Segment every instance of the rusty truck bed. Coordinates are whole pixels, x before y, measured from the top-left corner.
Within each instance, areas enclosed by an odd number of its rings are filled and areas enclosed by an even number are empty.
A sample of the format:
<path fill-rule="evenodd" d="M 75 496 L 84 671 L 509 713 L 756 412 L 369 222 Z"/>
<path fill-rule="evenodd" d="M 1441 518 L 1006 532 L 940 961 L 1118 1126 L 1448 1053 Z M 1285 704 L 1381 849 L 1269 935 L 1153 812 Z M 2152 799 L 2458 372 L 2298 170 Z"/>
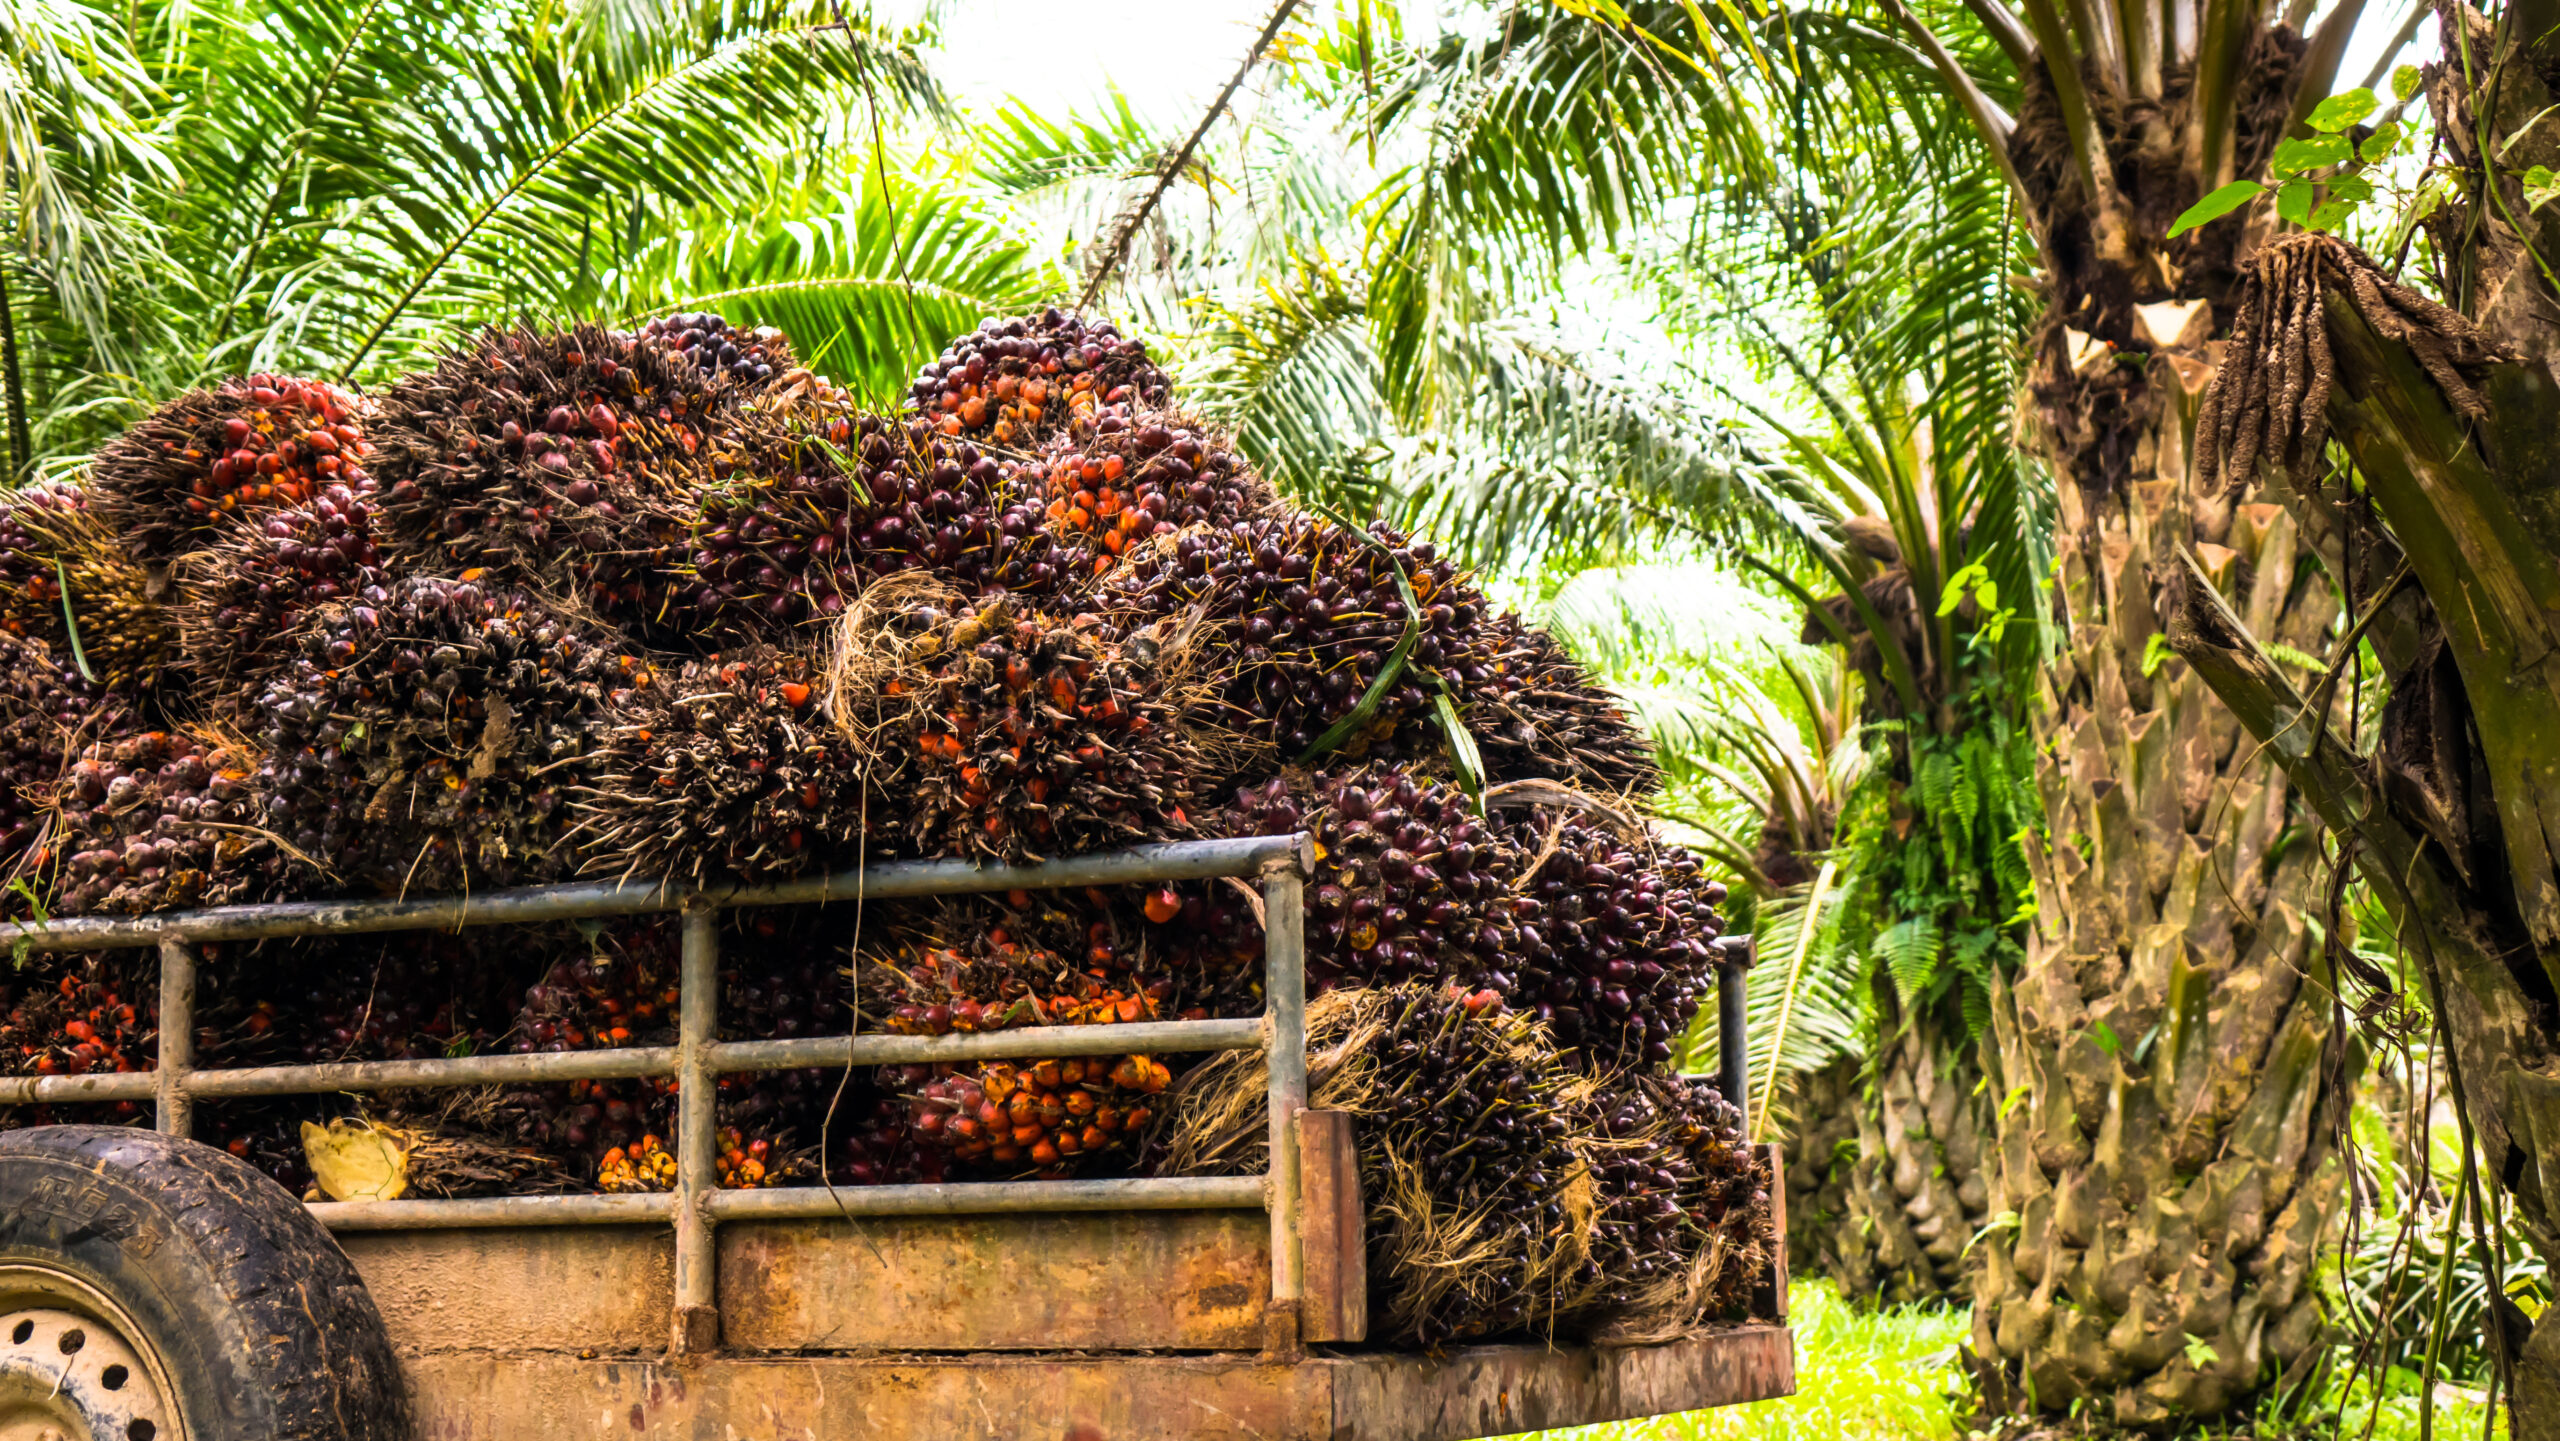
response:
<path fill-rule="evenodd" d="M 382 1310 L 412 1387 L 421 1441 L 713 1438 L 723 1441 L 1035 1441 L 1244 1438 L 1275 1441 L 1434 1441 L 1674 1412 L 1789 1395 L 1794 1388 L 1792 1341 L 1782 1324 L 1739 1326 L 1645 1347 L 1493 1345 L 1431 1357 L 1351 1345 L 1268 1346 L 1269 1229 L 1258 1212 L 1236 1210 L 729 1223 L 718 1231 L 720 1349 L 670 1359 L 665 1332 L 674 1294 L 674 1238 L 664 1226 L 368 1232 L 342 1238 Z M 1327 1257 L 1309 1256 L 1310 1287 L 1321 1306 Z"/>

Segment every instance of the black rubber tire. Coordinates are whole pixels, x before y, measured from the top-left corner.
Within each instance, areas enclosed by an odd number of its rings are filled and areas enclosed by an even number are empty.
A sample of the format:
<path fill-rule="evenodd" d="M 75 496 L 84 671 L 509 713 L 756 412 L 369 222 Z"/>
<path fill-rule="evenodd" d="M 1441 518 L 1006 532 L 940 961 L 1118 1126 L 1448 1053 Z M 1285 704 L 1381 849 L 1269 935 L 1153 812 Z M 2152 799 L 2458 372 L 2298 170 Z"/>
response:
<path fill-rule="evenodd" d="M 129 1340 L 155 1349 L 167 1365 L 192 1441 L 408 1441 L 407 1410 L 399 1372 L 378 1311 L 355 1268 L 325 1229 L 277 1183 L 225 1151 L 143 1129 L 53 1125 L 0 1133 L 0 1267 L 21 1262 L 71 1272 L 117 1302 L 144 1334 Z"/>

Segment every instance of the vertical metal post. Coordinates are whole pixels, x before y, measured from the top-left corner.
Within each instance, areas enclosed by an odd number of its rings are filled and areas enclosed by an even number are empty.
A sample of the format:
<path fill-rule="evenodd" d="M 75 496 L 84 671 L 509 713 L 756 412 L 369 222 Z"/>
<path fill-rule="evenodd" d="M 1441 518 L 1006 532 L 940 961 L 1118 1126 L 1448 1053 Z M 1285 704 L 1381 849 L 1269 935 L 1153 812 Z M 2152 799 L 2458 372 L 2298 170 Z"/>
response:
<path fill-rule="evenodd" d="M 678 1103 L 675 1286 L 672 1350 L 679 1355 L 708 1353 L 719 1343 L 714 1238 L 704 1199 L 715 1187 L 716 1080 L 708 1068 L 708 1048 L 716 1038 L 718 990 L 718 913 L 707 907 L 684 912 L 681 955 L 679 1031 L 676 1068 Z"/>
<path fill-rule="evenodd" d="M 1719 995 L 1719 1088 L 1727 1101 L 1744 1114 L 1746 1129 L 1749 1123 L 1748 1034 L 1746 1003 L 1746 976 L 1753 960 L 1749 935 L 1727 937 L 1717 943 Z"/>
<path fill-rule="evenodd" d="M 192 944 L 178 937 L 164 935 L 159 944 L 160 968 L 157 1057 L 155 1070 L 157 1130 L 183 1138 L 191 1134 L 193 1104 L 184 1087 L 192 1065 L 193 1016 L 197 954 Z"/>
<path fill-rule="evenodd" d="M 1297 1309 L 1301 1301 L 1303 1261 L 1299 1223 L 1300 1173 L 1296 1118 L 1307 1104 L 1302 866 L 1294 856 L 1289 862 L 1267 866 L 1262 877 L 1266 935 L 1266 995 L 1269 1133 L 1268 1207 L 1272 1242 L 1272 1308 L 1265 1345 L 1273 1350 L 1294 1350 L 1298 1343 Z"/>

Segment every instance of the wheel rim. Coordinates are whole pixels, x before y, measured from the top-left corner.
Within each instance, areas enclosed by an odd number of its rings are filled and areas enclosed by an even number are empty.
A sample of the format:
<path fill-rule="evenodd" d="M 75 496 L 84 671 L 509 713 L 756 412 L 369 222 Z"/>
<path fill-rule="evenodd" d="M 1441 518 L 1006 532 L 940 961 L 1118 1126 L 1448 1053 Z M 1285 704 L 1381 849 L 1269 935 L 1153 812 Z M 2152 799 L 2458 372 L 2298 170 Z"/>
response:
<path fill-rule="evenodd" d="M 22 1265 L 0 1268 L 0 1441 L 184 1441 L 166 1361 L 118 1306 L 78 1277 Z"/>

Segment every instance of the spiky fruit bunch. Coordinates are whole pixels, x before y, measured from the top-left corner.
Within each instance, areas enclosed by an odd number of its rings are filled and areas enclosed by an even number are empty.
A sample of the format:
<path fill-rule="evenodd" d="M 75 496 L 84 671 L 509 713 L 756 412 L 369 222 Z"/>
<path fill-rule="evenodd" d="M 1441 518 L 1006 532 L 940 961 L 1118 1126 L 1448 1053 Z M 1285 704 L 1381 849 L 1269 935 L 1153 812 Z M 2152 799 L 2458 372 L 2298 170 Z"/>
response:
<path fill-rule="evenodd" d="M 266 723 L 268 825 L 298 851 L 347 879 L 422 893 L 557 879 L 575 868 L 560 844 L 568 829 L 567 789 L 598 754 L 602 718 L 653 681 L 651 669 L 629 647 L 575 626 L 525 592 L 415 575 L 311 614 L 296 637 L 299 653 L 265 688 L 257 706 Z"/>
<path fill-rule="evenodd" d="M 436 1058 L 491 1049 L 509 1031 L 528 968 L 538 968 L 541 955 L 583 940 L 564 928 L 502 932 L 477 927 L 456 933 L 410 932 L 274 943 L 254 953 L 248 946 L 208 945 L 200 958 L 196 1048 L 199 1065 L 214 1066 Z"/>
<path fill-rule="evenodd" d="M 1112 1024 L 1157 1019 L 1167 988 L 1161 983 L 1139 989 L 1112 975 L 1113 950 L 1107 938 L 1107 925 L 1097 922 L 1099 962 L 1083 970 L 1048 948 L 1020 943 L 1005 925 L 990 928 L 973 954 L 948 946 L 922 950 L 901 962 L 877 962 L 872 978 L 878 990 L 879 1025 L 892 1033 L 934 1035 L 1002 1030 L 1016 1027 Z"/>
<path fill-rule="evenodd" d="M 1507 612 L 1486 626 L 1493 659 L 1487 683 L 1469 686 L 1466 722 L 1479 745 L 1488 777 L 1498 782 L 1541 777 L 1611 794 L 1652 794 L 1662 782 L 1651 743 L 1614 696 L 1592 682 L 1588 672 L 1547 632 L 1531 628 Z"/>
<path fill-rule="evenodd" d="M 717 454 L 690 545 L 694 583 L 685 603 L 707 618 L 750 625 L 783 626 L 840 615 L 872 579 L 898 571 L 935 569 L 968 594 L 992 591 L 1046 593 L 1082 569 L 1042 528 L 1039 506 L 1008 467 L 964 441 L 947 441 L 921 422 L 893 423 L 866 416 L 854 422 L 828 418 L 820 431 L 793 420 L 769 419 L 741 428 L 740 444 Z"/>
<path fill-rule="evenodd" d="M 82 678 L 67 656 L 59 656 L 43 642 L 0 633 L 0 876 L 12 875 L 24 864 L 42 868 L 51 856 L 29 856 L 50 828 L 56 787 L 69 763 L 96 737 L 123 729 L 128 713 L 101 687 Z"/>
<path fill-rule="evenodd" d="M 1373 1079 L 1361 1100 L 1360 1163 L 1365 1194 L 1419 1198 L 1371 1221 L 1371 1275 L 1383 1280 L 1388 1303 L 1384 1329 L 1396 1340 L 1431 1348 L 1535 1326 L 1574 1306 L 1596 1277 L 1572 1193 L 1583 1164 L 1575 1144 L 1573 1078 L 1531 1023 L 1480 993 L 1468 997 L 1425 983 L 1380 992 L 1359 1008 L 1369 1020 L 1361 1053 Z"/>
<path fill-rule="evenodd" d="M 176 617 L 181 643 L 199 680 L 218 696 L 241 684 L 256 682 L 291 653 L 289 635 L 304 614 L 316 606 L 359 595 L 385 581 L 375 534 L 379 499 L 369 478 L 358 475 L 350 481 L 324 485 L 306 502 L 269 509 L 222 525 L 211 550 L 189 558 L 180 569 Z"/>
<path fill-rule="evenodd" d="M 621 1047 L 657 1040 L 675 1024 L 679 994 L 677 952 L 671 925 L 660 917 L 616 934 L 613 944 L 554 959 L 539 981 L 526 990 L 512 1029 L 518 1052 L 550 1052 Z"/>
<path fill-rule="evenodd" d="M 924 854 L 1025 859 L 1190 834 L 1189 808 L 1203 779 L 1221 767 L 1186 719 L 1187 691 L 1153 648 L 1120 643 L 1109 627 L 1089 615 L 1067 623 L 1000 600 L 957 620 L 924 608 L 892 623 L 907 634 L 901 662 L 873 684 L 880 730 L 905 748 L 906 803 L 900 820 L 912 848 Z"/>
<path fill-rule="evenodd" d="M 1409 542 L 1379 523 L 1364 537 L 1307 516 L 1276 516 L 1191 532 L 1140 551 L 1102 583 L 1103 603 L 1139 617 L 1177 616 L 1201 606 L 1209 619 L 1224 623 L 1233 654 L 1223 695 L 1247 733 L 1269 737 L 1287 757 L 1303 754 L 1335 723 L 1351 716 L 1402 637 L 1407 611 L 1393 577 L 1400 563 L 1422 609 L 1418 639 L 1399 678 L 1366 724 L 1337 744 L 1343 760 L 1390 759 L 1431 753 L 1441 742 L 1427 712 L 1435 675 L 1468 692 L 1492 679 L 1481 627 L 1487 607 L 1470 580 L 1423 542 Z"/>
<path fill-rule="evenodd" d="M 579 823 L 573 840 L 589 873 L 705 880 L 720 877 L 754 880 L 792 876 L 852 855 L 863 836 L 865 771 L 861 755 L 819 710 L 820 667 L 809 654 L 751 644 L 684 665 L 607 715 L 600 737 L 605 754 L 575 800 Z M 881 806 L 877 823 L 887 824 L 889 807 Z"/>
<path fill-rule="evenodd" d="M 846 1033 L 854 1028 L 851 985 L 843 970 L 844 943 L 835 914 L 822 908 L 759 908 L 728 913 L 729 929 L 722 942 L 720 1029 L 724 1039 L 760 1040 Z M 772 1072 L 725 1075 L 723 1082 L 801 1080 L 820 1075 L 831 1093 L 839 1073 Z"/>
<path fill-rule="evenodd" d="M 1129 1055 L 1117 1057 L 1076 1057 L 955 1069 L 919 1087 L 911 1101 L 912 1127 L 923 1143 L 944 1148 L 956 1163 L 977 1163 L 1063 1175 L 1074 1161 L 1122 1147 L 1142 1132 L 1152 1116 L 1152 1101 L 1171 1081 L 1169 1070 L 1149 1056 Z"/>
<path fill-rule="evenodd" d="M 1086 435 L 1057 437 L 1035 468 L 1045 487 L 1045 516 L 1052 531 L 1082 551 L 1094 572 L 1109 571 L 1121 557 L 1155 536 L 1202 523 L 1231 524 L 1268 510 L 1277 497 L 1224 438 L 1205 430 L 1177 412 L 1147 410 L 1131 415 L 1115 408 L 1098 416 Z"/>
<path fill-rule="evenodd" d="M 644 1134 L 626 1146 L 618 1145 L 607 1148 L 598 1162 L 597 1179 L 599 1189 L 609 1193 L 665 1192 L 673 1190 L 679 1176 L 676 1156 L 653 1134 Z"/>
<path fill-rule="evenodd" d="M 1228 835 L 1273 835 L 1308 829 L 1316 840 L 1318 860 L 1306 892 L 1307 979 L 1313 990 L 1340 984 L 1382 985 L 1420 978 L 1509 990 L 1508 962 L 1518 940 L 1509 883 L 1526 867 L 1526 858 L 1499 827 L 1477 817 L 1467 796 L 1455 787 L 1387 771 L 1349 771 L 1279 778 L 1241 790 L 1221 821 Z"/>
<path fill-rule="evenodd" d="M 61 827 L 56 845 L 64 858 L 53 904 L 62 914 L 135 913 L 264 898 L 288 887 L 305 872 L 290 856 L 281 855 L 263 830 L 265 806 L 252 761 L 218 744 L 181 733 L 155 731 L 92 743 L 66 771 L 57 790 Z"/>
<path fill-rule="evenodd" d="M 953 342 L 936 361 L 926 364 L 911 387 L 910 405 L 948 435 L 983 434 L 994 444 L 1015 448 L 1033 448 L 1051 435 L 1090 420 L 1102 406 L 1134 403 L 1161 405 L 1168 393 L 1167 377 L 1150 361 L 1143 342 L 1122 338 L 1114 327 L 1051 308 L 1038 316 L 990 321 Z"/>
<path fill-rule="evenodd" d="M 1629 1068 L 1666 1062 L 1710 983 L 1714 943 L 1724 924 L 1714 909 L 1727 895 L 1723 884 L 1701 880 L 1697 860 L 1683 850 L 1624 835 L 1580 812 L 1539 808 L 1501 813 L 1517 847 L 1544 860 L 1519 884 L 1517 962 L 1512 998 L 1551 1026 L 1557 1041 L 1589 1069 Z"/>
<path fill-rule="evenodd" d="M 0 1067 L 18 1075 L 69 1075 L 150 1070 L 155 1063 L 157 1042 L 157 983 L 148 953 L 105 952 L 41 957 L 20 983 L 0 1031 Z"/>
<path fill-rule="evenodd" d="M 85 663 L 87 671 L 112 688 L 149 688 L 178 658 L 176 629 L 160 601 L 166 580 L 129 556 L 115 529 L 91 508 L 85 492 L 60 483 L 44 483 L 16 490 L 0 510 L 0 630 L 39 639 Z M 65 619 L 66 588 L 78 632 Z"/>
<path fill-rule="evenodd" d="M 584 326 L 565 332 L 491 329 L 428 371 L 395 384 L 384 401 L 377 466 L 390 532 L 404 556 L 423 565 L 485 569 L 501 581 L 538 584 L 629 623 L 649 622 L 665 612 L 672 569 L 696 510 L 697 456 L 720 442 L 724 426 L 753 391 L 720 371 L 707 372 L 672 340 Z"/>
<path fill-rule="evenodd" d="M 798 366 L 783 331 L 770 327 L 735 327 L 718 314 L 690 312 L 655 318 L 641 328 L 642 338 L 661 340 L 692 360 L 706 376 L 717 376 L 744 388 L 786 376 Z"/>
<path fill-rule="evenodd" d="M 851 1185 L 941 1184 L 948 1175 L 951 1159 L 947 1149 L 937 1144 L 927 1144 L 913 1126 L 909 1100 L 902 1094 L 871 1093 L 850 1107 L 851 1124 L 839 1123 L 847 1132 L 840 1179 Z M 899 1084 L 918 1088 L 932 1081 L 929 1067 L 887 1068 L 900 1073 L 911 1070 L 920 1074 L 892 1078 Z"/>
<path fill-rule="evenodd" d="M 220 520 L 308 501 L 330 485 L 361 485 L 371 447 L 365 433 L 366 407 L 359 397 L 324 382 L 256 373 L 167 403 L 97 454 L 88 488 L 91 504 L 137 560 L 167 561 L 213 533 Z"/>
<path fill-rule="evenodd" d="M 644 1138 L 672 1138 L 675 1124 L 674 1083 L 670 1080 L 618 1080 L 507 1087 L 493 1113 L 493 1134 L 503 1142 L 551 1157 L 561 1169 L 580 1177 L 600 1177 L 610 1154 L 618 1148 L 628 1157 Z"/>

